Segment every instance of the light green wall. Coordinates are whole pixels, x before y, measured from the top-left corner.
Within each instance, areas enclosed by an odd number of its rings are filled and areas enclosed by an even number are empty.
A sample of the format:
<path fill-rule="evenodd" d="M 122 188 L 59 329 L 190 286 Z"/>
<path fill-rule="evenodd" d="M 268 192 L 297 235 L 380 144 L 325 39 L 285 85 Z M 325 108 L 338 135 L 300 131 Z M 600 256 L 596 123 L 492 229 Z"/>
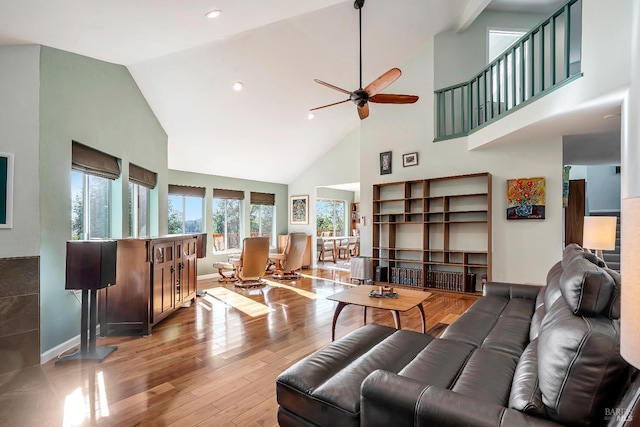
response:
<path fill-rule="evenodd" d="M 37 205 L 39 190 L 38 170 L 39 160 L 38 149 L 39 127 L 38 94 L 39 80 L 39 64 L 40 46 L 10 46 L 0 47 L 0 152 L 14 153 L 14 169 L 13 227 L 9 229 L 0 229 L 0 258 L 7 257 L 37 256 L 39 252 L 39 212 Z"/>
<path fill-rule="evenodd" d="M 165 234 L 167 229 L 167 136 L 143 97 L 126 67 L 105 62 L 42 46 L 40 60 L 40 201 L 41 265 L 41 348 L 43 352 L 78 335 L 80 322 L 80 305 L 72 292 L 64 290 L 65 270 L 65 243 L 71 236 L 70 214 L 71 210 L 71 141 L 74 140 L 122 159 L 122 176 L 113 185 L 112 209 L 116 212 L 112 218 L 112 237 L 122 237 L 128 234 L 128 166 L 131 162 L 158 173 L 157 189 L 153 191 L 152 204 L 158 215 L 152 216 L 151 234 Z"/>
<path fill-rule="evenodd" d="M 213 238 L 210 230 L 213 230 L 213 219 L 211 211 L 212 205 L 212 189 L 217 188 L 242 191 L 245 193 L 242 208 L 244 215 L 243 228 L 246 233 L 250 228 L 250 192 L 259 192 L 275 194 L 276 212 L 276 234 L 287 234 L 288 202 L 287 185 L 232 178 L 173 170 L 169 170 L 169 183 L 176 185 L 194 186 L 206 188 L 204 215 L 205 232 L 207 232 L 207 253 L 206 257 L 198 260 L 198 275 L 210 274 L 216 272 L 211 265 L 216 261 L 227 261 L 228 254 L 213 254 Z M 274 250 L 277 245 L 277 239 L 273 239 Z"/>

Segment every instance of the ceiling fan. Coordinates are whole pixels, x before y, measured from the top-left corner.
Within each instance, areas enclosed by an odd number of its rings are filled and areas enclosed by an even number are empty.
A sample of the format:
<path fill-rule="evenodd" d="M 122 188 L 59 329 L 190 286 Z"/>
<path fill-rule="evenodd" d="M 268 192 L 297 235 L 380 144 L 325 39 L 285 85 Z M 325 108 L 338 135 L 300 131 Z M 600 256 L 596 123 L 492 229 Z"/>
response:
<path fill-rule="evenodd" d="M 399 78 L 401 74 L 401 70 L 397 68 L 393 68 L 388 71 L 363 88 L 362 85 L 362 8 L 366 0 L 354 0 L 354 8 L 359 10 L 359 14 L 360 66 L 360 88 L 352 92 L 322 81 L 318 79 L 314 79 L 315 82 L 335 90 L 349 95 L 348 99 L 334 103 L 314 108 L 309 111 L 313 111 L 351 101 L 357 106 L 358 113 L 361 121 L 369 116 L 369 107 L 368 102 L 393 104 L 406 104 L 415 103 L 419 97 L 414 95 L 382 94 L 380 92 L 386 88 Z"/>

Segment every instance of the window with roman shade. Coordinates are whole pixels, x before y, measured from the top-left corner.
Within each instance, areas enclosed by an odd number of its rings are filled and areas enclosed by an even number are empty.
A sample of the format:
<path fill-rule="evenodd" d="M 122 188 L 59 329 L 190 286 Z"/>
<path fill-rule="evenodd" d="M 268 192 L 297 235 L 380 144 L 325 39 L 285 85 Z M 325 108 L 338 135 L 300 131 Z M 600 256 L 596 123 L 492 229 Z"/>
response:
<path fill-rule="evenodd" d="M 244 198 L 244 191 L 213 188 L 212 210 L 213 230 L 213 251 L 218 252 L 235 251 L 241 248 L 242 237 L 240 233 L 241 229 L 241 202 Z"/>
<path fill-rule="evenodd" d="M 134 237 L 148 237 L 150 234 L 150 190 L 156 187 L 157 177 L 156 173 L 134 164 L 130 162 L 129 167 L 129 236 Z"/>
<path fill-rule="evenodd" d="M 95 238 L 110 238 L 110 207 L 111 185 L 110 181 L 118 179 L 120 175 L 120 169 L 119 160 L 113 156 L 72 140 L 71 179 L 72 203 L 71 210 L 71 239 L 76 240 L 83 240 Z"/>
<path fill-rule="evenodd" d="M 204 206 L 204 199 L 206 190 L 204 187 L 188 186 L 170 184 L 168 187 L 168 230 L 169 234 L 195 233 L 203 232 Z"/>
<path fill-rule="evenodd" d="M 74 141 L 72 141 L 72 170 L 99 177 L 114 180 L 119 178 L 120 174 L 120 166 L 116 157 L 110 155 Z"/>
<path fill-rule="evenodd" d="M 131 163 L 129 165 L 129 180 L 135 184 L 151 189 L 155 188 L 157 181 L 157 175 L 156 173 Z"/>
<path fill-rule="evenodd" d="M 250 199 L 251 203 L 250 210 L 250 233 L 251 237 L 258 236 L 266 236 L 270 238 L 271 247 L 275 246 L 275 240 L 272 238 L 275 234 L 275 220 L 275 194 L 255 192 L 250 192 Z"/>

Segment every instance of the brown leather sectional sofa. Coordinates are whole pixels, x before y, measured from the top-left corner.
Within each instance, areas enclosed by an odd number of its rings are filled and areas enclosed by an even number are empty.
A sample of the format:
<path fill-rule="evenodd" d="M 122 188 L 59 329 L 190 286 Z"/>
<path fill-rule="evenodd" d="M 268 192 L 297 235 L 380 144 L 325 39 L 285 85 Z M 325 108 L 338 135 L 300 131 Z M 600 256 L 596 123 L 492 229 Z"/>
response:
<path fill-rule="evenodd" d="M 621 358 L 619 348 L 620 274 L 603 267 L 600 260 L 575 245 L 568 245 L 562 259 L 548 272 L 546 287 L 499 283 L 487 283 L 484 296 L 475 303 L 438 338 L 414 332 L 367 324 L 297 363 L 281 374 L 277 381 L 278 419 L 281 426 L 509 426 L 640 426 L 640 375 Z"/>

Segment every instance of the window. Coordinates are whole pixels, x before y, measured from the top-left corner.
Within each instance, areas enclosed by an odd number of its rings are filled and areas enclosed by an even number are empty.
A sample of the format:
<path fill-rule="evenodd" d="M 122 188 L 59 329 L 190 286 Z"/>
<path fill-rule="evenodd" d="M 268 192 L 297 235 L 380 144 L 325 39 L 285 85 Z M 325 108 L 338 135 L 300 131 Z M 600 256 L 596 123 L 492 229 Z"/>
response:
<path fill-rule="evenodd" d="M 150 235 L 149 225 L 150 221 L 150 190 L 156 187 L 157 179 L 157 174 L 140 166 L 130 163 L 129 166 L 129 236 L 136 237 L 146 237 Z"/>
<path fill-rule="evenodd" d="M 168 207 L 169 211 L 168 220 L 168 230 L 169 234 L 177 234 L 202 232 L 203 206 L 203 198 L 173 194 L 168 196 Z"/>
<path fill-rule="evenodd" d="M 346 205 L 345 201 L 337 200 L 317 199 L 316 206 L 317 230 L 318 236 L 323 232 L 329 232 L 333 236 L 341 236 L 345 235 L 345 219 Z"/>
<path fill-rule="evenodd" d="M 72 140 L 71 200 L 72 204 L 71 215 L 71 239 L 76 240 L 85 240 L 95 238 L 110 238 L 110 199 L 111 181 L 120 178 L 120 166 L 117 158 Z"/>
<path fill-rule="evenodd" d="M 105 178 L 95 176 L 73 170 L 71 171 L 72 192 L 72 213 L 71 217 L 72 231 L 72 240 L 86 240 L 94 238 L 108 238 L 110 235 L 110 223 L 109 219 L 110 211 L 110 180 Z"/>
<path fill-rule="evenodd" d="M 231 251 L 241 249 L 241 202 L 244 198 L 244 191 L 239 191 L 213 188 L 212 210 L 213 228 L 213 250 L 218 252 L 223 251 Z"/>
<path fill-rule="evenodd" d="M 150 207 L 149 201 L 150 197 L 150 189 L 140 185 L 129 182 L 129 236 L 134 237 L 149 237 L 149 231 Z"/>
<path fill-rule="evenodd" d="M 258 236 L 265 236 L 269 237 L 271 246 L 274 247 L 274 241 L 272 237 L 275 233 L 275 224 L 274 220 L 275 216 L 275 194 L 265 193 L 251 192 L 250 199 L 251 204 L 250 211 L 250 233 L 251 237 Z"/>
<path fill-rule="evenodd" d="M 214 251 L 227 251 L 241 248 L 240 227 L 240 200 L 232 199 L 224 199 L 214 198 L 212 207 L 213 221 L 213 225 Z"/>

